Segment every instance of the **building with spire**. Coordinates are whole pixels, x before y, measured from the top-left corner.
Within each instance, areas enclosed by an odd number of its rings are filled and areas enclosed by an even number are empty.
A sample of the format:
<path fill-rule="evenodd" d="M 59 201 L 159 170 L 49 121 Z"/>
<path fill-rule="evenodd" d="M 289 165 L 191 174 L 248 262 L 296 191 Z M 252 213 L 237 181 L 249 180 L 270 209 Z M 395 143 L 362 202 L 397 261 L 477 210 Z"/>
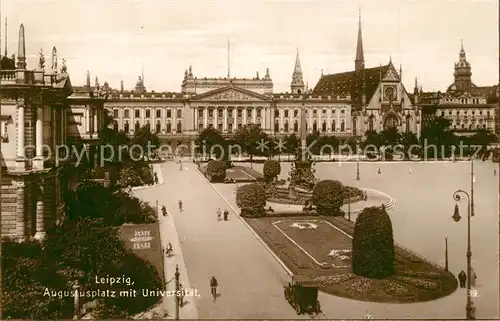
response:
<path fill-rule="evenodd" d="M 1 191 L 0 195 L 1 235 L 18 238 L 22 240 L 30 237 L 43 238 L 45 230 L 61 220 L 65 211 L 64 195 L 67 188 L 67 164 L 64 158 L 64 151 L 56 147 L 66 144 L 68 135 L 67 130 L 69 105 L 67 97 L 74 93 L 64 63 L 60 71 L 55 69 L 57 57 L 53 49 L 52 66 L 45 66 L 45 59 L 41 51 L 37 68 L 28 69 L 24 24 L 21 24 L 19 30 L 18 47 L 15 67 L 12 60 L 6 53 L 2 58 L 0 77 L 0 139 Z"/>
<path fill-rule="evenodd" d="M 448 86 L 445 92 L 423 92 L 421 87 L 418 91 L 416 85 L 413 100 L 421 107 L 425 123 L 431 122 L 435 117 L 443 117 L 450 120 L 452 129 L 456 134 L 467 136 L 473 135 L 479 129 L 486 129 L 495 133 L 498 115 L 496 115 L 496 109 L 499 99 L 498 85 L 490 86 L 477 86 L 472 80 L 471 64 L 467 59 L 462 40 L 458 60 L 454 66 L 454 82 Z"/>
<path fill-rule="evenodd" d="M 352 136 L 350 116 L 350 107 L 346 98 L 329 95 L 315 95 L 306 91 L 299 55 L 297 51 L 289 92 L 275 94 L 269 68 L 262 78 L 257 71 L 255 78 L 219 77 L 198 77 L 191 66 L 185 70 L 179 92 L 157 92 L 137 89 L 138 85 L 134 90 L 114 89 L 109 90 L 105 106 L 113 116 L 115 129 L 124 131 L 132 135 L 141 127 L 147 125 L 174 149 L 180 145 L 189 146 L 205 128 L 215 128 L 225 136 L 233 136 L 238 129 L 250 124 L 257 124 L 268 134 L 279 138 L 294 133 L 298 136 L 300 132 L 300 111 L 303 105 L 307 114 L 305 128 L 308 134 L 316 132 L 326 135 L 336 135 L 342 142 Z"/>
<path fill-rule="evenodd" d="M 312 92 L 314 95 L 329 96 L 345 100 L 348 106 L 345 110 L 351 113 L 342 115 L 343 119 L 349 119 L 348 123 L 352 123 L 352 127 L 348 128 L 357 139 L 363 139 L 370 130 L 378 132 L 392 127 L 401 132 L 413 132 L 418 138 L 421 128 L 421 116 L 419 108 L 413 104 L 402 82 L 402 67 L 397 70 L 393 64 L 392 59 L 386 65 L 370 68 L 365 68 L 364 52 L 362 34 L 361 14 L 358 23 L 357 44 L 354 63 L 354 70 L 334 74 L 322 75 Z"/>

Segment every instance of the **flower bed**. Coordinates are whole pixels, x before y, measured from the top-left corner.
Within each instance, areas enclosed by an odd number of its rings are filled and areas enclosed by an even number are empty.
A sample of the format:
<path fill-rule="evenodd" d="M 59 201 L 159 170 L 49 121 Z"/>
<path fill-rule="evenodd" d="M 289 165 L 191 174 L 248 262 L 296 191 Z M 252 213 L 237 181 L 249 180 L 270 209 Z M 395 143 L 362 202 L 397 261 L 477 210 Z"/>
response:
<path fill-rule="evenodd" d="M 441 274 L 436 272 L 426 271 L 414 271 L 406 269 L 405 269 L 401 271 L 401 273 L 402 275 L 408 277 L 413 277 L 428 278 L 435 279 L 441 277 Z"/>
<path fill-rule="evenodd" d="M 428 280 L 410 277 L 400 276 L 394 276 L 394 280 L 395 279 L 415 287 L 427 290 L 433 290 L 437 289 L 439 285 L 436 282 Z"/>
<path fill-rule="evenodd" d="M 337 258 L 343 261 L 350 261 L 352 258 L 352 251 L 350 250 L 332 250 L 329 255 L 330 256 Z"/>
<path fill-rule="evenodd" d="M 349 284 L 346 288 L 347 291 L 355 294 L 368 293 L 372 292 L 372 289 L 373 281 L 367 278 L 361 277 L 355 280 Z"/>
<path fill-rule="evenodd" d="M 408 289 L 408 288 L 403 285 L 393 281 L 389 280 L 383 280 L 383 286 L 384 292 L 388 294 L 389 295 L 399 297 L 406 297 L 413 296 L 416 294 Z"/>
<path fill-rule="evenodd" d="M 349 274 L 343 274 L 331 276 L 320 276 L 313 278 L 313 281 L 325 286 L 330 285 L 341 283 L 349 280 L 355 277 L 355 275 L 351 273 L 347 273 Z"/>

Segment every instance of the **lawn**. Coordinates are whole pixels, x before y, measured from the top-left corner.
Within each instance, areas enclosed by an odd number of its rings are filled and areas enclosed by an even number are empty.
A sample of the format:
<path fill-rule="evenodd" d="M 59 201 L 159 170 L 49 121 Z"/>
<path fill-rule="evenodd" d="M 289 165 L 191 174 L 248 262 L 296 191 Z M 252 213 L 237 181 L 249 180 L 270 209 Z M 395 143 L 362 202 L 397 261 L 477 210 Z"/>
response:
<path fill-rule="evenodd" d="M 353 223 L 339 217 L 331 218 L 305 217 L 295 218 L 271 218 L 245 219 L 249 224 L 288 267 L 295 274 L 309 276 L 318 286 L 320 290 L 334 295 L 363 301 L 401 303 L 428 301 L 440 298 L 454 292 L 457 287 L 457 282 L 453 275 L 396 246 L 396 275 L 380 280 L 356 276 L 351 273 L 350 262 L 350 253 L 352 242 Z"/>

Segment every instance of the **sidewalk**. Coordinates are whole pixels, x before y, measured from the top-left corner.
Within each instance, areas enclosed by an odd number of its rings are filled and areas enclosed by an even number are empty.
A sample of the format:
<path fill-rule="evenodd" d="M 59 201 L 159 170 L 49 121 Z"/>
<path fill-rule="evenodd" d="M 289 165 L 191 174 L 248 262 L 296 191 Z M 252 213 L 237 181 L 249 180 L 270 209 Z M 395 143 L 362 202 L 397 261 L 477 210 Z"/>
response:
<path fill-rule="evenodd" d="M 151 186 L 142 187 L 133 190 L 134 195 L 148 202 L 153 206 L 159 199 L 158 208 L 158 212 L 160 235 L 162 249 L 166 248 L 170 241 L 173 249 L 173 255 L 168 258 L 162 252 L 161 254 L 164 260 L 164 274 L 166 282 L 166 291 L 175 291 L 175 270 L 178 265 L 180 276 L 180 283 L 185 290 L 192 289 L 189 281 L 184 261 L 179 238 L 172 215 L 178 214 L 178 210 L 169 208 L 166 204 L 162 204 L 161 191 L 158 187 L 164 184 L 164 178 L 161 164 L 153 164 L 153 170 L 157 173 L 159 183 Z M 166 310 L 168 314 L 167 316 L 161 315 L 161 319 L 175 319 L 175 296 L 170 294 L 164 296 L 157 306 L 143 314 L 144 317 Z M 182 319 L 198 319 L 197 309 L 193 297 L 186 296 L 184 299 L 184 305 L 179 310 L 179 317 Z M 168 216 L 163 216 L 160 209 L 162 205 L 166 205 Z"/>

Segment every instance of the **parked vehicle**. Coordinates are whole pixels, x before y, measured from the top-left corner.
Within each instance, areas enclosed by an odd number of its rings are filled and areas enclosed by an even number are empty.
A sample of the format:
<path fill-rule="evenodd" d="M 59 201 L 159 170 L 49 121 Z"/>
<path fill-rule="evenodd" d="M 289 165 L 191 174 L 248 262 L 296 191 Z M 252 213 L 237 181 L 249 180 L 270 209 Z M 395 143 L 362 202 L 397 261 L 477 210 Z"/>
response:
<path fill-rule="evenodd" d="M 318 288 L 308 277 L 304 276 L 293 276 L 291 282 L 284 288 L 284 292 L 285 298 L 292 306 L 296 311 L 298 315 L 305 313 L 317 313 L 321 312 L 320 308 L 320 304 L 318 300 Z"/>

